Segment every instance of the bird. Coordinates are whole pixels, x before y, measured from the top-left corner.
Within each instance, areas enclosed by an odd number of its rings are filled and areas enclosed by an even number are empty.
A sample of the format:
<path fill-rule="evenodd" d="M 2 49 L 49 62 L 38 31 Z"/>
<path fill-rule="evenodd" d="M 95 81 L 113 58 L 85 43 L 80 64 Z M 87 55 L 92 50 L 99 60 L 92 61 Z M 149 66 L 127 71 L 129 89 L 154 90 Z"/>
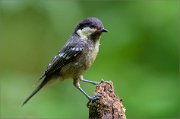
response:
<path fill-rule="evenodd" d="M 108 32 L 108 30 L 104 28 L 103 24 L 102 23 L 98 18 L 94 17 L 90 17 L 82 20 L 75 28 L 75 29 L 72 34 L 63 47 L 52 60 L 47 67 L 38 80 L 38 81 L 42 81 L 41 82 L 37 87 L 26 99 L 22 104 L 22 106 L 28 102 L 35 94 L 47 84 L 50 80 L 58 78 L 61 80 L 72 79 L 73 81 L 73 85 L 89 99 L 87 100 L 94 100 L 100 97 L 100 95 L 90 96 L 80 87 L 80 81 L 85 82 L 87 82 L 96 85 L 99 83 L 97 82 L 86 80 L 83 76 L 84 72 L 92 65 L 95 60 L 98 53 L 99 52 L 100 38 L 103 32 Z"/>

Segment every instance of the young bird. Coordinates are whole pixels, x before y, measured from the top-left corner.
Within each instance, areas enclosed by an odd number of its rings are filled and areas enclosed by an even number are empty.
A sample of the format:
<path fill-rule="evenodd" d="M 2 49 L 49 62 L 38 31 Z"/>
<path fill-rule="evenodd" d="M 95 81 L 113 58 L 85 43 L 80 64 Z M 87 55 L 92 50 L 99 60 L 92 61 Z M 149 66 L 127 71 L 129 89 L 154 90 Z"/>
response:
<path fill-rule="evenodd" d="M 90 80 L 85 80 L 83 77 L 83 73 L 91 66 L 94 61 L 99 50 L 99 43 L 102 32 L 108 32 L 104 27 L 102 23 L 99 19 L 92 17 L 91 18 L 87 18 L 81 21 L 77 26 L 71 37 L 68 40 L 62 49 L 54 58 L 48 66 L 42 75 L 42 76 L 38 79 L 43 81 L 40 84 L 32 93 L 23 103 L 22 105 L 26 104 L 38 91 L 52 79 L 57 77 L 61 80 L 69 79 L 73 79 L 73 85 L 83 93 L 89 100 L 93 100 L 98 98 L 98 96 L 89 97 L 82 89 L 80 86 L 79 81 L 87 82 L 93 84 L 97 85 L 98 83 L 99 82 L 88 81 Z"/>

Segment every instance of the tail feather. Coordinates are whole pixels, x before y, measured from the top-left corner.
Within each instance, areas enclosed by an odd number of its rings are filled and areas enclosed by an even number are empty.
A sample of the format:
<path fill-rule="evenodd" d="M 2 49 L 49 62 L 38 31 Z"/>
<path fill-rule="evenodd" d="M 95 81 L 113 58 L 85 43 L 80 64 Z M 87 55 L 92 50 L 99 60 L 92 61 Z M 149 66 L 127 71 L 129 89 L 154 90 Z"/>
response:
<path fill-rule="evenodd" d="M 46 85 L 49 80 L 46 78 L 41 82 L 41 84 L 29 95 L 30 96 L 26 98 L 26 99 L 22 104 L 22 106 L 28 102 L 41 88 L 45 86 L 43 85 Z"/>

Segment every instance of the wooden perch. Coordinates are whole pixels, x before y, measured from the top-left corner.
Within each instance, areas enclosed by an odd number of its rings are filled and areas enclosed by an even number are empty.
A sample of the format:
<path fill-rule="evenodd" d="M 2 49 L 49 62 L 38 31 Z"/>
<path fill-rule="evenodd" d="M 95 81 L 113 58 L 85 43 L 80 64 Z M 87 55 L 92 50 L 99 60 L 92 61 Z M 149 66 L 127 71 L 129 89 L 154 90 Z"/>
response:
<path fill-rule="evenodd" d="M 113 84 L 114 83 L 110 82 L 101 81 L 101 82 L 96 88 L 95 95 L 103 95 L 100 98 L 94 101 L 90 101 L 88 104 L 89 112 L 89 119 L 126 119 L 125 110 L 125 109 L 122 103 L 122 100 L 119 100 L 118 96 L 116 96 L 114 92 Z"/>

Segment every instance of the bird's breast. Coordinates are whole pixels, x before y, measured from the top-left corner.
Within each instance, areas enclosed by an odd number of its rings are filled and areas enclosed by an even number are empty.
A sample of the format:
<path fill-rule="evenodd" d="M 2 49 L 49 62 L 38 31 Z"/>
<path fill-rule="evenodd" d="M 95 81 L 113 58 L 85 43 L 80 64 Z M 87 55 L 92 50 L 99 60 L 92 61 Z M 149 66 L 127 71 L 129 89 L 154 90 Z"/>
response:
<path fill-rule="evenodd" d="M 68 78 L 72 78 L 77 77 L 83 74 L 93 63 L 96 58 L 97 54 L 99 50 L 99 43 L 98 41 L 95 45 L 93 44 L 88 44 L 88 47 L 86 47 L 81 55 L 79 55 L 75 61 L 71 62 L 65 66 L 61 69 L 60 73 L 64 78 L 64 79 Z"/>
<path fill-rule="evenodd" d="M 89 51 L 88 51 L 86 56 L 86 60 L 85 65 L 86 63 L 87 68 L 89 68 L 95 60 L 97 55 L 99 51 L 99 40 L 94 46 L 93 44 L 90 48 L 89 46 Z"/>

